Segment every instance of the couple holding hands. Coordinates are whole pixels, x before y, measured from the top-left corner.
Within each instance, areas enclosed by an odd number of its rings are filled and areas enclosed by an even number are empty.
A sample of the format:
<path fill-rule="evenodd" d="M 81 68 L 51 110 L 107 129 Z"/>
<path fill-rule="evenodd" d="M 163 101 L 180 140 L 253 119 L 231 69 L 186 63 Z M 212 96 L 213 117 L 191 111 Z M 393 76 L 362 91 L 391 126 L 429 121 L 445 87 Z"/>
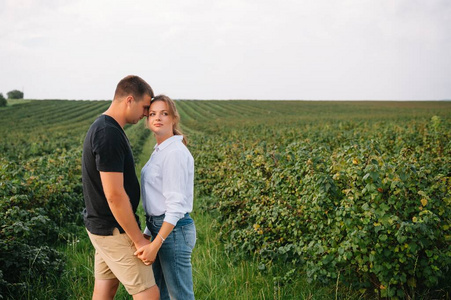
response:
<path fill-rule="evenodd" d="M 82 169 L 83 193 L 85 202 L 84 221 L 90 239 L 95 249 L 94 273 L 96 277 L 92 299 L 114 299 L 120 281 L 134 299 L 194 299 L 192 273 L 191 254 L 196 242 L 196 231 L 194 223 L 189 214 L 193 208 L 194 160 L 186 146 L 186 140 L 178 128 L 180 118 L 173 100 L 164 95 L 155 96 L 149 84 L 139 77 L 131 75 L 122 79 L 118 84 L 110 107 L 94 121 L 88 131 L 83 144 Z M 157 143 L 149 160 L 141 170 L 141 186 L 137 179 L 132 151 L 127 137 L 123 129 L 126 124 L 135 124 L 143 118 L 147 117 L 147 126 L 154 133 Z M 136 212 L 141 194 L 146 215 L 146 228 L 142 233 Z"/>

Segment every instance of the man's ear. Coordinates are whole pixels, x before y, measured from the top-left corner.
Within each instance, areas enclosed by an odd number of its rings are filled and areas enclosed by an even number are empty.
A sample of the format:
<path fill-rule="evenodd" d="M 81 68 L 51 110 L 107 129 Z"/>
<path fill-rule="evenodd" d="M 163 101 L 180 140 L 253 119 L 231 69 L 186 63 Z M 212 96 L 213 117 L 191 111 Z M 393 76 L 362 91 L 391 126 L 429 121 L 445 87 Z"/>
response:
<path fill-rule="evenodd" d="M 126 102 L 128 104 L 130 104 L 134 99 L 135 98 L 131 95 L 129 95 L 128 97 L 127 95 Z"/>

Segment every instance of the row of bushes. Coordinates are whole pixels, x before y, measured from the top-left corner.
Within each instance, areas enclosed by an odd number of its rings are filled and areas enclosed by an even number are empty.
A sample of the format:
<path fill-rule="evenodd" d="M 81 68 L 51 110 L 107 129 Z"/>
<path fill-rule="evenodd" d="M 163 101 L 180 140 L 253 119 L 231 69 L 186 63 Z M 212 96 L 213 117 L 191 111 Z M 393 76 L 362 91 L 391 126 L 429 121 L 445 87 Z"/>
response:
<path fill-rule="evenodd" d="M 291 263 L 295 269 L 305 270 L 311 280 L 340 282 L 382 297 L 409 297 L 438 287 L 450 276 L 451 258 L 450 228 L 451 224 L 451 152 L 449 124 L 443 124 L 437 116 L 429 122 L 416 122 L 405 130 L 393 123 L 387 124 L 380 123 L 366 126 L 349 123 L 347 129 L 331 126 L 328 130 L 311 128 L 298 142 L 288 132 L 269 130 L 265 133 L 246 128 L 235 135 L 229 131 L 228 140 L 223 137 L 202 139 L 195 145 L 198 157 L 197 177 L 199 193 L 220 199 L 214 206 L 220 215 L 220 233 L 226 244 L 227 249 L 236 253 L 257 255 L 263 263 Z M 270 145 L 265 141 L 244 142 L 256 137 L 273 136 L 276 143 Z M 279 142 L 285 136 L 292 142 L 288 145 Z M 233 140 L 237 135 L 241 137 L 241 143 Z"/>
<path fill-rule="evenodd" d="M 26 290 L 31 293 L 33 289 L 33 280 L 50 276 L 57 276 L 64 270 L 64 260 L 61 253 L 55 251 L 55 246 L 77 226 L 82 225 L 82 217 L 81 213 L 83 205 L 82 192 L 80 177 L 81 172 L 80 161 L 81 151 L 73 151 L 56 156 L 49 155 L 24 161 L 12 161 L 1 158 L 0 163 L 0 286 L 0 295 L 11 295 Z"/>
<path fill-rule="evenodd" d="M 41 101 L 28 102 L 26 109 L 34 114 L 24 114 L 21 105 L 12 106 L 0 112 L 0 132 L 4 138 L 0 142 L 0 298 L 4 295 L 9 296 L 32 292 L 35 284 L 44 284 L 47 278 L 60 275 L 64 270 L 64 255 L 55 249 L 82 226 L 82 210 L 84 206 L 81 179 L 81 159 L 83 138 L 92 121 L 107 108 L 109 102 Z M 142 150 L 143 145 L 151 132 L 142 124 L 126 128 L 136 158 Z M 42 115 L 47 115 L 46 120 L 41 121 Z"/>

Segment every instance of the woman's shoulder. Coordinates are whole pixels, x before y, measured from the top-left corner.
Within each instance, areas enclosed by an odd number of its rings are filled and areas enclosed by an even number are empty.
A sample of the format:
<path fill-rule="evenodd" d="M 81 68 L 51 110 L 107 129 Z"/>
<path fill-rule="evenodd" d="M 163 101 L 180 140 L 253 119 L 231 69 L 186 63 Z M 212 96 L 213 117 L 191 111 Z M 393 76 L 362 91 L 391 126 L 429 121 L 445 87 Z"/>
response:
<path fill-rule="evenodd" d="M 169 147 L 167 155 L 170 156 L 175 157 L 175 156 L 179 157 L 183 157 L 187 156 L 192 158 L 192 156 L 189 150 L 185 144 L 181 141 L 177 141 L 169 145 L 172 147 Z"/>

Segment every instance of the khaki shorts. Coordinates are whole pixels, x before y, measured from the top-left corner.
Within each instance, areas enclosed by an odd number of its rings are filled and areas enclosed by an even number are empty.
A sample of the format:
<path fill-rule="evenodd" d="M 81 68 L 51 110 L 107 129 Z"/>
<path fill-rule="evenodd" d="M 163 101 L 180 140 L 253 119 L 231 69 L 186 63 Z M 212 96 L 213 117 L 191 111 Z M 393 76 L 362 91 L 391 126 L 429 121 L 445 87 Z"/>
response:
<path fill-rule="evenodd" d="M 128 293 L 132 295 L 139 293 L 155 285 L 155 281 L 152 266 L 146 266 L 140 259 L 133 255 L 136 249 L 133 243 L 126 233 L 122 234 L 115 228 L 112 236 L 105 236 L 95 235 L 87 231 L 90 239 L 95 249 L 95 265 L 94 270 L 95 278 L 100 280 L 117 278 L 124 286 Z"/>

